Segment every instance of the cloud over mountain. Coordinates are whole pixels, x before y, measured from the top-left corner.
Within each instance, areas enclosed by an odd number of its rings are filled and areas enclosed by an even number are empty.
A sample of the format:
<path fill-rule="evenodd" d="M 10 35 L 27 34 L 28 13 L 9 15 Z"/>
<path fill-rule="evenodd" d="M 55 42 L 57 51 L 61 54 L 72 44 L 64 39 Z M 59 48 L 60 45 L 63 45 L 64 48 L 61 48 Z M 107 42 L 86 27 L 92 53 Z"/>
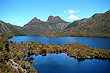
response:
<path fill-rule="evenodd" d="M 81 19 L 79 17 L 74 15 L 70 15 L 70 16 L 66 18 L 68 19 L 72 19 L 76 20 Z"/>
<path fill-rule="evenodd" d="M 77 16 L 73 14 L 81 11 L 80 10 L 76 10 L 70 9 L 72 10 L 64 11 L 64 13 L 69 14 L 70 14 L 70 16 L 66 18 L 68 19 L 72 19 L 76 20 L 81 19 Z"/>

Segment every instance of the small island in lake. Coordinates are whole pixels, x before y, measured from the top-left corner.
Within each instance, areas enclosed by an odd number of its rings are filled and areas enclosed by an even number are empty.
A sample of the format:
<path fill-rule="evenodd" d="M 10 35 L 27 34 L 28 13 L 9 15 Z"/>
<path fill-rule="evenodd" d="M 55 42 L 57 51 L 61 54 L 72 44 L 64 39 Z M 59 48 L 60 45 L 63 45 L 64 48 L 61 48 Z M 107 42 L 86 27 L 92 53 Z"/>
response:
<path fill-rule="evenodd" d="M 67 53 L 68 56 L 76 58 L 79 60 L 88 59 L 92 59 L 96 58 L 94 59 L 110 60 L 110 50 L 95 48 L 88 48 L 90 47 L 86 45 L 82 45 L 78 43 L 69 44 L 61 45 L 47 44 L 43 44 L 29 41 L 23 44 L 23 42 L 22 42 L 19 44 L 16 42 L 9 41 L 11 42 L 7 41 L 9 40 L 4 40 L 4 41 L 0 43 L 1 47 L 0 45 L 0 52 L 1 50 L 0 55 L 1 59 L 0 60 L 1 63 L 0 64 L 1 71 L 10 72 L 8 71 L 17 72 L 33 72 L 37 73 L 38 72 L 34 69 L 36 68 L 31 67 L 30 63 L 28 62 L 30 61 L 32 62 L 36 60 L 33 59 L 28 61 L 23 59 L 26 56 L 35 55 L 33 54 L 37 55 L 40 54 L 44 55 L 48 53 Z M 4 69 L 7 68 L 7 70 Z"/>

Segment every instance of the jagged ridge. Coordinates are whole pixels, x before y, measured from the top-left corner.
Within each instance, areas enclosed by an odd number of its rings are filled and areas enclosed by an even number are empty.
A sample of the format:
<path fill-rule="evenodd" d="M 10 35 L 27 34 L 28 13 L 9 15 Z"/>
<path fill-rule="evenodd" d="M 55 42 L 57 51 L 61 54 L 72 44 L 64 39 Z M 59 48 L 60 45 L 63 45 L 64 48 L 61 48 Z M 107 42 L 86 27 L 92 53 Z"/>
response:
<path fill-rule="evenodd" d="M 42 21 L 41 20 L 36 18 L 36 17 L 31 20 L 30 22 L 25 25 L 24 25 L 23 29 L 24 27 L 24 33 L 31 35 L 39 35 L 50 32 L 55 31 L 62 30 L 67 27 L 70 23 L 63 20 L 58 16 L 53 17 L 55 16 L 49 16 L 47 21 L 46 22 Z"/>

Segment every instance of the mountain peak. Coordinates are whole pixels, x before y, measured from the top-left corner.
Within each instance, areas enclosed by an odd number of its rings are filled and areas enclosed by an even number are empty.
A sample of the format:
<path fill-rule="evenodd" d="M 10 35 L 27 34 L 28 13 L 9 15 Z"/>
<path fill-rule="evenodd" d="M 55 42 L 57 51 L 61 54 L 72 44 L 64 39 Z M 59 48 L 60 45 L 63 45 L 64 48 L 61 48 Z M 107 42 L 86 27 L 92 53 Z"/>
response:
<path fill-rule="evenodd" d="M 110 12 L 110 10 L 106 11 L 109 12 Z"/>
<path fill-rule="evenodd" d="M 39 18 L 38 20 L 35 16 L 29 23 L 26 24 L 37 23 L 41 23 L 42 21 L 41 22 Z"/>
<path fill-rule="evenodd" d="M 51 23 L 62 22 L 60 23 L 64 22 L 66 22 L 59 17 L 60 16 L 55 16 L 55 17 L 50 15 L 48 18 L 47 22 Z"/>
<path fill-rule="evenodd" d="M 35 16 L 33 19 L 34 20 L 38 20 Z"/>

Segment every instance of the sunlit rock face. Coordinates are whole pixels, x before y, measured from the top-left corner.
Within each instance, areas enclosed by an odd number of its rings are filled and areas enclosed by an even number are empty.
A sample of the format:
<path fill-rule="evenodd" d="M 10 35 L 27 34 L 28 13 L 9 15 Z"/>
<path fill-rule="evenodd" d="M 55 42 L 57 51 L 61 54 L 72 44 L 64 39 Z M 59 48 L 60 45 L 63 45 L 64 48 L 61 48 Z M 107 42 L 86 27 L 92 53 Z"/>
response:
<path fill-rule="evenodd" d="M 66 22 L 59 17 L 60 16 L 54 16 L 56 17 L 52 16 L 49 16 L 47 22 L 50 23 L 60 23 L 58 22 L 62 23 Z"/>

